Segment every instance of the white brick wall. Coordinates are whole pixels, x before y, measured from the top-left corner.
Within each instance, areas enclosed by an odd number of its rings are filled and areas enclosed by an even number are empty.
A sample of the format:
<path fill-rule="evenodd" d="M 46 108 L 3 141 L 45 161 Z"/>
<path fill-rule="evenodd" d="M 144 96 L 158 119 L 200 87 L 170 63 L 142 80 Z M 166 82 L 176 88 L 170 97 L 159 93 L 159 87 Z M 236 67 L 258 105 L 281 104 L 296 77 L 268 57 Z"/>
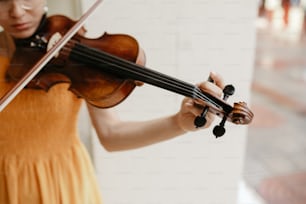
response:
<path fill-rule="evenodd" d="M 77 19 L 80 14 L 82 10 L 81 5 L 81 0 L 67 0 L 63 1 L 59 0 L 47 0 L 48 10 L 48 14 L 51 15 L 62 14 L 68 16 L 73 19 Z"/>
<path fill-rule="evenodd" d="M 199 0 L 127 0 L 123 1 L 115 0 L 105 0 L 97 12 L 87 23 L 88 33 L 92 37 L 101 35 L 105 31 L 112 33 L 127 33 L 136 37 L 147 54 L 147 66 L 162 72 L 193 83 L 206 79 L 210 70 L 221 73 L 224 77 L 226 82 L 234 84 L 236 88 L 236 93 L 234 97 L 230 98 L 230 102 L 239 101 L 249 102 L 249 95 L 254 55 L 255 34 L 254 23 L 256 12 L 256 1 L 235 0 L 221 0 L 217 1 Z M 242 169 L 247 128 L 227 123 L 227 132 L 225 136 L 216 140 L 212 134 L 211 129 L 189 134 L 164 143 L 137 150 L 117 153 L 109 153 L 103 150 L 94 136 L 93 142 L 93 155 L 102 194 L 106 204 L 230 204 L 236 203 L 238 183 Z M 146 85 L 136 89 L 130 97 L 117 108 L 122 118 L 127 119 L 143 120 L 172 113 L 178 110 L 182 97 L 157 88 Z M 84 0 L 83 4 L 87 7 L 93 0 Z"/>

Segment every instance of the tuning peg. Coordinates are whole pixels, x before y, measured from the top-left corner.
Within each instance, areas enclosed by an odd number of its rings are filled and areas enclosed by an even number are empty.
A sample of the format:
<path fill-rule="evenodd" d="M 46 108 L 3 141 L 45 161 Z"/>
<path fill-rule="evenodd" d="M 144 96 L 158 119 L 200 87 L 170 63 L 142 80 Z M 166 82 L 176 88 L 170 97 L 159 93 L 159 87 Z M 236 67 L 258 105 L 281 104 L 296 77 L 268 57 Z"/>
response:
<path fill-rule="evenodd" d="M 216 138 L 220 137 L 224 135 L 226 131 L 224 127 L 225 125 L 226 119 L 227 121 L 227 116 L 225 116 L 227 115 L 223 116 L 222 120 L 219 125 L 216 125 L 213 130 L 213 134 L 217 137 Z M 235 91 L 235 89 L 233 85 L 226 85 L 224 89 L 223 90 L 223 94 L 224 94 L 223 99 L 225 102 L 228 98 L 228 97 L 233 95 Z"/>
<path fill-rule="evenodd" d="M 201 114 L 195 118 L 194 123 L 195 127 L 198 128 L 203 127 L 206 123 L 207 122 L 206 115 L 208 111 L 209 108 L 207 106 L 205 107 L 204 108 Z M 214 83 L 214 80 L 209 76 L 207 80 L 209 82 Z"/>
<path fill-rule="evenodd" d="M 226 85 L 223 90 L 223 94 L 224 94 L 223 99 L 225 102 L 228 98 L 228 97 L 233 95 L 235 91 L 235 89 L 233 85 Z"/>
<path fill-rule="evenodd" d="M 206 106 L 203 110 L 203 111 L 200 115 L 195 118 L 194 123 L 195 127 L 198 128 L 202 127 L 206 124 L 207 120 L 206 119 L 206 115 L 208 111 L 208 107 Z"/>
<path fill-rule="evenodd" d="M 220 137 L 224 135 L 226 131 L 224 127 L 227 117 L 225 115 L 219 125 L 216 125 L 213 130 L 213 134 L 217 137 L 216 138 Z"/>

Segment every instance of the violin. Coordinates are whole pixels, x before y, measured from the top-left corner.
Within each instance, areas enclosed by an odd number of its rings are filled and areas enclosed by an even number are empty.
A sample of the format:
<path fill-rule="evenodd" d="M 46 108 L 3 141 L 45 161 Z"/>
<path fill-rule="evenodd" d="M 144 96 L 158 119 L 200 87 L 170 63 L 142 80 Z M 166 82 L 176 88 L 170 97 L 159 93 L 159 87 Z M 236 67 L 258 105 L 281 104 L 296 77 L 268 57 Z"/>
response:
<path fill-rule="evenodd" d="M 236 103 L 232 106 L 225 102 L 228 97 L 234 93 L 234 87 L 231 85 L 226 86 L 223 91 L 224 95 L 223 100 L 219 99 L 208 93 L 204 92 L 194 85 L 137 64 L 135 63 L 139 53 L 139 46 L 137 41 L 134 37 L 124 34 L 111 34 L 105 33 L 99 38 L 91 39 L 84 37 L 82 23 L 92 11 L 89 10 L 80 20 L 76 22 L 65 16 L 58 15 L 52 16 L 47 18 L 42 29 L 38 32 L 31 39 L 27 39 L 27 46 L 17 46 L 15 55 L 19 57 L 14 59 L 13 65 L 22 64 L 22 68 L 15 66 L 8 67 L 7 76 L 8 80 L 17 82 L 15 87 L 6 95 L 0 99 L 0 103 L 5 105 L 24 87 L 35 89 L 42 89 L 47 91 L 54 85 L 60 83 L 70 83 L 69 90 L 79 97 L 83 98 L 91 105 L 101 108 L 107 108 L 112 107 L 120 103 L 129 96 L 129 95 L 140 82 L 145 83 L 194 99 L 197 105 L 203 106 L 203 112 L 194 121 L 196 127 L 204 126 L 206 122 L 205 115 L 210 112 L 222 118 L 220 124 L 215 127 L 213 131 L 216 137 L 222 136 L 225 132 L 225 122 L 229 121 L 235 124 L 248 124 L 252 121 L 253 115 L 252 111 L 248 108 L 245 102 Z"/>

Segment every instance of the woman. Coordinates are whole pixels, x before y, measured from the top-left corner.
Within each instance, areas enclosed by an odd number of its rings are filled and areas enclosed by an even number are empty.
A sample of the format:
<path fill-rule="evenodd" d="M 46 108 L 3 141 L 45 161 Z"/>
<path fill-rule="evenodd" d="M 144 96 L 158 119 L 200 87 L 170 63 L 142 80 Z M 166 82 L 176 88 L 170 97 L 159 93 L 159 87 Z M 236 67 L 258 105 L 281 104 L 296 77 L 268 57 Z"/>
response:
<path fill-rule="evenodd" d="M 59 84 L 54 86 L 47 92 L 42 90 L 24 89 L 0 114 L 0 203 L 13 204 L 36 204 L 40 203 L 47 204 L 65 203 L 84 204 L 97 204 L 101 202 L 92 165 L 86 151 L 79 140 L 77 132 L 77 116 L 82 100 L 67 90 L 68 84 Z M 194 118 L 201 113 L 202 109 L 195 106 L 193 100 L 186 98 L 182 101 L 181 109 L 176 114 L 150 121 L 136 122 L 122 122 L 112 109 L 101 109 L 87 105 L 93 125 L 101 143 L 108 151 L 118 151 L 139 148 L 173 138 L 190 131 L 197 130 L 194 126 Z M 10 85 L 5 79 L 7 69 L 23 40 L 32 36 L 38 31 L 45 19 L 46 5 L 45 0 L 0 0 L 0 24 L 4 30 L 0 35 L 0 94 L 4 94 Z M 220 97 L 222 93 L 223 82 L 220 76 L 216 74 L 210 74 L 215 83 L 204 82 L 198 85 L 201 89 L 214 95 Z M 137 63 L 144 64 L 144 53 L 140 52 Z M 211 124 L 213 116 L 208 114 L 206 128 Z"/>

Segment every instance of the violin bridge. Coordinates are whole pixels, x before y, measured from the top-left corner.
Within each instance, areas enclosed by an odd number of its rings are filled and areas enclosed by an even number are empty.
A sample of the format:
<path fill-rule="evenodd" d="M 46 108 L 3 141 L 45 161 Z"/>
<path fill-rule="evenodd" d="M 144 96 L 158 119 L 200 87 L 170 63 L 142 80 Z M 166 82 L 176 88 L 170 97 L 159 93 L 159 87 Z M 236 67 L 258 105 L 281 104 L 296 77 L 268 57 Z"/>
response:
<path fill-rule="evenodd" d="M 49 40 L 48 44 L 47 45 L 47 51 L 48 51 L 57 44 L 62 37 L 62 36 L 59 32 L 55 32 L 57 33 L 53 34 Z M 55 54 L 54 57 L 57 58 L 59 56 L 59 52 Z"/>

